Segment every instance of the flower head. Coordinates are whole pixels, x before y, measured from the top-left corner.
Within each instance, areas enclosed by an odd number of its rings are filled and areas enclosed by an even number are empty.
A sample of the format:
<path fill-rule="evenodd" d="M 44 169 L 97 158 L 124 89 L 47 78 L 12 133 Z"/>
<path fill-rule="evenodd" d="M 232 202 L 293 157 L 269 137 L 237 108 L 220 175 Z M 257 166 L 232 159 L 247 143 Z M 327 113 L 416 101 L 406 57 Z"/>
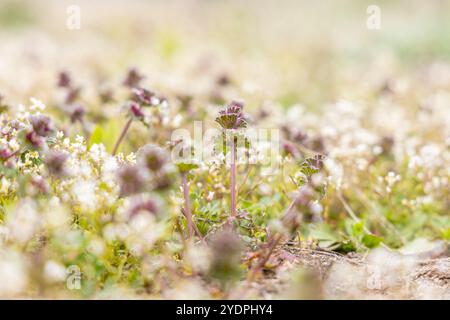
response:
<path fill-rule="evenodd" d="M 134 88 L 133 91 L 133 100 L 145 106 L 152 106 L 158 104 L 154 102 L 156 102 L 157 98 L 155 97 L 155 93 L 147 89 L 143 88 Z"/>
<path fill-rule="evenodd" d="M 25 137 L 27 142 L 32 146 L 35 148 L 39 148 L 45 145 L 45 139 L 37 134 L 33 131 L 29 131 L 31 132 L 26 133 Z"/>
<path fill-rule="evenodd" d="M 163 149 L 157 146 L 151 145 L 145 145 L 139 152 L 139 160 L 142 165 L 151 171 L 158 171 L 162 169 L 168 162 L 169 158 L 167 152 Z"/>
<path fill-rule="evenodd" d="M 78 121 L 82 122 L 86 111 L 84 107 L 84 106 L 77 104 L 70 107 L 69 113 L 71 122 L 74 123 Z"/>
<path fill-rule="evenodd" d="M 65 88 L 69 88 L 71 85 L 71 79 L 70 74 L 65 71 L 63 71 L 58 74 L 58 79 L 57 83 L 58 87 Z"/>
<path fill-rule="evenodd" d="M 214 120 L 221 125 L 223 129 L 238 129 L 247 127 L 247 121 L 245 120 L 245 116 L 243 112 L 243 104 L 239 102 L 233 101 L 219 112 L 219 116 Z"/>
<path fill-rule="evenodd" d="M 118 176 L 120 188 L 120 196 L 126 196 L 134 194 L 141 192 L 144 186 L 145 182 L 145 175 L 139 167 L 135 165 L 125 164 L 119 169 Z"/>
<path fill-rule="evenodd" d="M 8 146 L 4 145 L 0 145 L 0 159 L 5 160 L 9 158 L 13 155 L 13 153 Z"/>
<path fill-rule="evenodd" d="M 67 159 L 68 159 L 68 155 L 66 153 L 59 151 L 58 151 L 53 150 L 48 152 L 45 158 L 45 163 L 47 166 L 49 173 L 56 176 L 62 176 L 66 174 L 65 164 Z"/>
<path fill-rule="evenodd" d="M 50 135 L 53 131 L 53 126 L 50 118 L 46 116 L 42 115 L 38 114 L 40 115 L 34 115 L 30 116 L 29 120 L 32 127 L 33 132 L 39 136 L 42 137 L 46 137 Z"/>
<path fill-rule="evenodd" d="M 133 201 L 132 200 L 132 204 L 128 209 L 129 211 L 127 212 L 128 216 L 130 219 L 140 213 L 146 213 L 154 215 L 158 213 L 158 205 L 156 201 L 152 198 L 148 197 L 136 196 L 131 198 Z"/>
<path fill-rule="evenodd" d="M 134 101 L 130 101 L 132 102 L 129 102 L 128 107 L 130 111 L 132 116 L 139 119 L 144 117 L 144 113 L 140 105 Z"/>
<path fill-rule="evenodd" d="M 134 68 L 130 68 L 132 69 L 129 69 L 125 78 L 123 82 L 123 85 L 127 87 L 132 88 L 138 87 L 141 81 L 145 78 L 144 76 L 140 74 L 138 70 Z"/>

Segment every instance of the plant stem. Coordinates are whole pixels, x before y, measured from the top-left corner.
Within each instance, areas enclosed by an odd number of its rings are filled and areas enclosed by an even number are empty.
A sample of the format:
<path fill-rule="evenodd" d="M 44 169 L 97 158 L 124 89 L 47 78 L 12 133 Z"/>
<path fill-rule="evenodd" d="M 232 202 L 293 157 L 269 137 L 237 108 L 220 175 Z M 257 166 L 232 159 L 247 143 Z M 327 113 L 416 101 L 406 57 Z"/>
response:
<path fill-rule="evenodd" d="M 281 219 L 282 222 L 286 222 L 288 218 L 289 218 L 293 208 L 294 208 L 296 201 L 296 199 L 295 199 L 293 200 L 292 200 L 285 212 L 282 218 Z"/>
<path fill-rule="evenodd" d="M 14 152 L 9 155 L 5 158 L 3 159 L 6 160 L 7 160 L 17 155 L 17 153 L 18 155 L 20 150 L 18 150 Z"/>
<path fill-rule="evenodd" d="M 236 216 L 236 200 L 237 196 L 236 181 L 236 147 L 234 143 L 234 138 L 233 140 L 231 150 L 231 169 L 230 167 L 231 173 L 230 181 L 231 195 L 231 215 L 232 217 Z"/>
<path fill-rule="evenodd" d="M 132 122 L 132 118 L 130 118 L 127 122 L 122 130 L 122 131 L 119 137 L 114 146 L 114 148 L 112 152 L 112 155 L 114 155 L 116 154 L 121 143 L 124 138 L 125 137 L 128 130 L 131 125 Z"/>
<path fill-rule="evenodd" d="M 193 237 L 194 230 L 193 225 L 191 208 L 190 203 L 189 190 L 187 178 L 187 174 L 186 173 L 182 173 L 182 183 L 184 198 L 185 206 L 184 211 L 187 222 L 189 238 Z"/>
<path fill-rule="evenodd" d="M 250 275 L 248 279 L 249 281 L 253 281 L 258 272 L 262 269 L 269 259 L 273 253 L 276 247 L 282 239 L 284 237 L 279 233 L 275 233 L 277 234 L 271 235 L 269 236 L 268 243 L 268 247 L 266 255 L 262 257 L 256 265 L 252 269 L 250 272 Z M 291 213 L 295 205 L 295 198 L 289 205 L 284 214 L 281 220 L 284 222 Z"/>
<path fill-rule="evenodd" d="M 271 238 L 267 249 L 267 253 L 265 254 L 251 271 L 249 277 L 249 281 L 253 281 L 255 277 L 260 270 L 264 268 L 265 265 L 270 258 L 279 242 L 281 241 L 282 237 L 280 234 L 277 234 L 272 237 Z"/>

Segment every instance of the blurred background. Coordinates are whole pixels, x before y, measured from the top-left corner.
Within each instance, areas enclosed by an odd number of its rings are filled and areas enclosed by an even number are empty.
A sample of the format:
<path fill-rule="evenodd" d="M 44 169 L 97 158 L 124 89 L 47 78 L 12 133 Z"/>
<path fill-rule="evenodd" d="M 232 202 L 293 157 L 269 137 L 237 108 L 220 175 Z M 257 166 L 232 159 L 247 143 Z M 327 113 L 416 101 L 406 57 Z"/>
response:
<path fill-rule="evenodd" d="M 146 75 L 148 84 L 169 94 L 171 90 L 191 92 L 199 95 L 210 87 L 211 77 L 228 76 L 236 85 L 234 95 L 255 101 L 274 100 L 284 107 L 300 102 L 312 110 L 324 103 L 342 98 L 357 99 L 366 85 L 382 85 L 394 74 L 399 75 L 438 64 L 439 76 L 448 79 L 450 50 L 450 1 L 443 0 L 417 1 L 307 1 L 289 0 L 281 1 L 185 0 L 181 1 L 135 0 L 70 0 L 2 0 L 0 4 L 0 92 L 12 103 L 24 103 L 31 95 L 48 102 L 51 97 L 57 71 L 69 70 L 77 81 L 84 84 L 83 95 L 88 101 L 91 88 L 120 82 L 128 67 L 138 67 Z M 381 30 L 369 30 L 365 24 L 369 15 L 365 10 L 373 3 L 381 8 Z M 81 29 L 72 31 L 66 26 L 69 15 L 66 11 L 70 5 L 78 5 L 81 10 Z M 355 90 L 346 90 L 350 84 Z"/>

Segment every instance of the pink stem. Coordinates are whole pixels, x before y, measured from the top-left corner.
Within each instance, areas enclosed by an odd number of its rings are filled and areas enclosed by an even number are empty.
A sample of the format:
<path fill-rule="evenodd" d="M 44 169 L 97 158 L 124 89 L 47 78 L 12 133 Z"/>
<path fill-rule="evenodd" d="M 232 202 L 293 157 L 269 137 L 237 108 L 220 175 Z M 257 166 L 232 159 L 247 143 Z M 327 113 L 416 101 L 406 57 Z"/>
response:
<path fill-rule="evenodd" d="M 114 148 L 112 152 L 112 155 L 114 155 L 116 154 L 121 143 L 124 138 L 125 137 L 128 130 L 132 122 L 132 118 L 130 118 L 127 122 L 122 131 L 119 137 L 114 146 Z"/>
<path fill-rule="evenodd" d="M 232 217 L 236 216 L 236 200 L 237 196 L 236 183 L 236 149 L 233 140 L 231 151 L 231 158 L 232 156 L 231 163 L 231 175 L 230 179 L 231 197 L 231 215 Z"/>
<path fill-rule="evenodd" d="M 190 203 L 189 190 L 188 186 L 187 175 L 186 173 L 182 173 L 182 183 L 184 196 L 185 206 L 185 210 L 184 210 L 188 228 L 189 236 L 190 239 L 193 235 L 194 231 L 193 225 L 191 208 Z"/>
<path fill-rule="evenodd" d="M 279 234 L 274 235 L 276 236 L 271 237 L 266 255 L 260 260 L 252 270 L 250 273 L 249 280 L 252 281 L 256 275 L 265 265 L 270 258 L 274 251 L 276 247 L 282 238 L 283 237 Z"/>

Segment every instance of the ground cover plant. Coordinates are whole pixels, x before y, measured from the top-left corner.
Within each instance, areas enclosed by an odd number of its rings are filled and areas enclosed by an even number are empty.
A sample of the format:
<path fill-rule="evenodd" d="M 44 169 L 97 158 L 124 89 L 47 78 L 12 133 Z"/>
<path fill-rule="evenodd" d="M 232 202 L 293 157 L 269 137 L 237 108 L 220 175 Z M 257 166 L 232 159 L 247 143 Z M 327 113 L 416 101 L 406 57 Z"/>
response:
<path fill-rule="evenodd" d="M 273 299 L 359 299 L 363 298 L 414 299 L 450 299 L 450 196 L 450 80 L 448 6 L 445 2 L 380 1 L 382 28 L 372 31 L 366 24 L 368 2 L 351 0 L 325 6 L 299 1 L 216 1 L 175 1 L 168 3 L 148 1 L 101 1 L 43 1 L 3 1 L 0 8 L 0 298 Z M 409 23 L 412 14 L 418 25 Z M 414 13 L 404 8 L 415 7 Z"/>

